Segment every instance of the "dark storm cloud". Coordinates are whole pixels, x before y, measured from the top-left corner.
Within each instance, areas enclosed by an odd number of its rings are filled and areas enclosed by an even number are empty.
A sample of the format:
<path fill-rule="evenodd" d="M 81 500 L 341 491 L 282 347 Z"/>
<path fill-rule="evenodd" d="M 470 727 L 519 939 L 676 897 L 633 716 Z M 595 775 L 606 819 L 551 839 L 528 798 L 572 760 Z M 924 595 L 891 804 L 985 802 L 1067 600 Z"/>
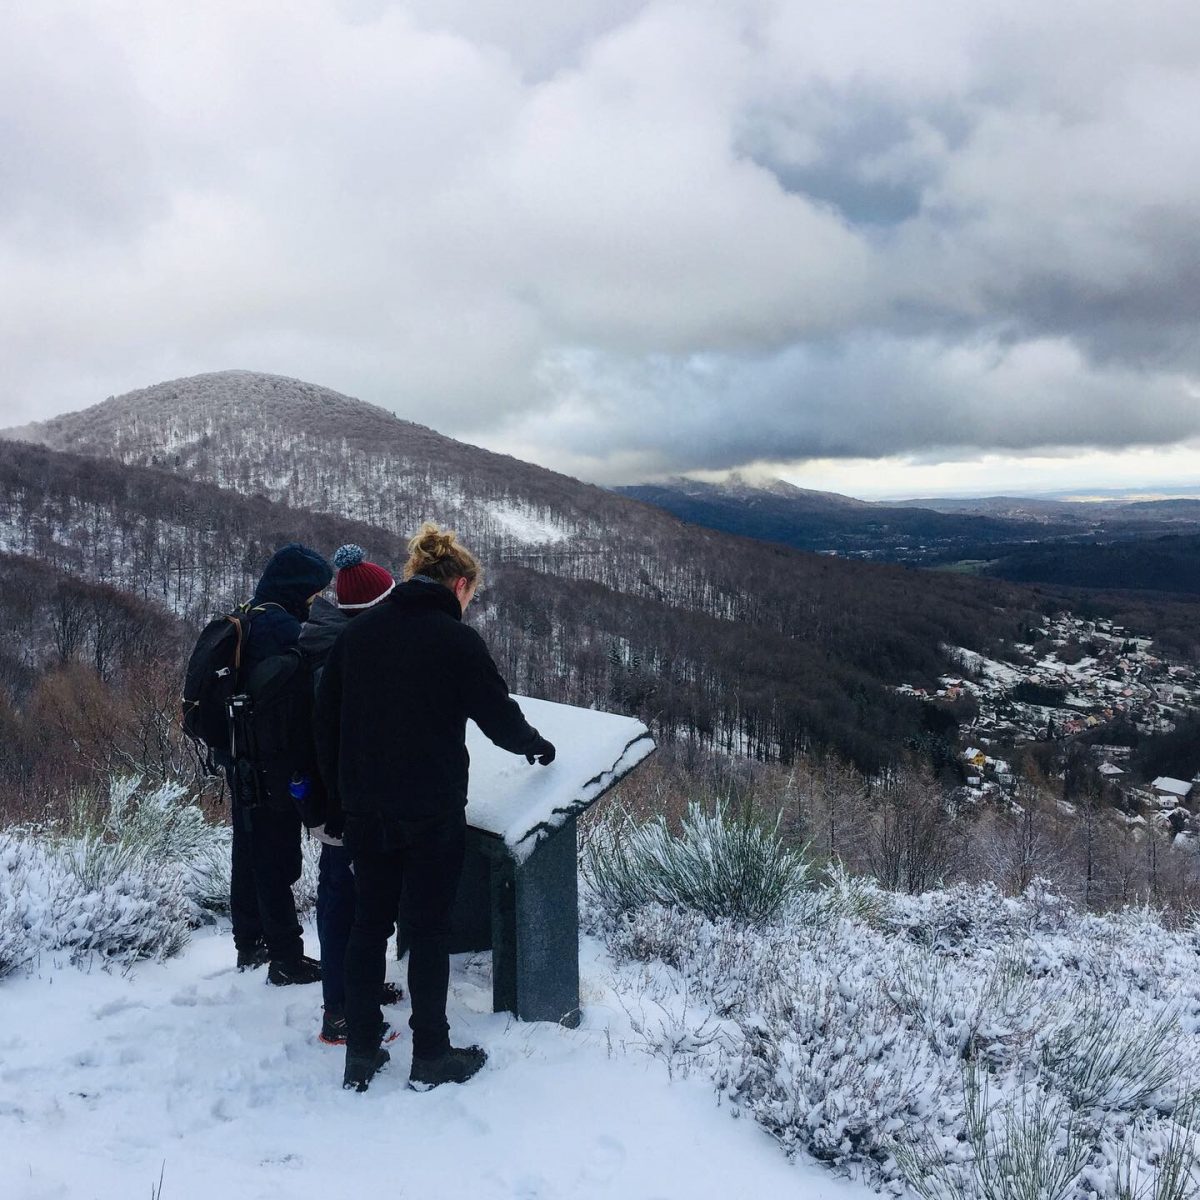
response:
<path fill-rule="evenodd" d="M 1137 371 L 1089 368 L 1069 342 L 1058 340 L 1005 344 L 982 339 L 955 345 L 882 336 L 856 336 L 835 347 L 791 348 L 771 356 L 712 356 L 690 361 L 668 358 L 598 362 L 592 355 L 565 354 L 558 365 L 557 388 L 575 399 L 554 421 L 551 431 L 578 462 L 615 460 L 630 446 L 623 429 L 635 419 L 641 431 L 633 473 L 725 469 L 732 463 L 858 457 L 943 456 L 953 448 L 959 455 L 1087 445 L 1102 449 L 1171 444 L 1195 435 L 1200 397 L 1182 376 L 1147 378 Z"/>

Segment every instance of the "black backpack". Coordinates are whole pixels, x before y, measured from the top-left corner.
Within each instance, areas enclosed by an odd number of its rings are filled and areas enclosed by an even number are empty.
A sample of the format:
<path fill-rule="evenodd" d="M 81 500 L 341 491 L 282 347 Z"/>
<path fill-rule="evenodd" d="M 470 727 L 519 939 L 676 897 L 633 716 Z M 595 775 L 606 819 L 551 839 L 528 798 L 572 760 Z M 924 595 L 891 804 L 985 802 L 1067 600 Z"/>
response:
<path fill-rule="evenodd" d="M 200 634 L 187 665 L 182 700 L 182 725 L 184 733 L 196 744 L 204 768 L 210 774 L 216 774 L 216 766 L 229 764 L 234 757 L 231 737 L 230 700 L 241 691 L 242 658 L 251 622 L 255 613 L 262 610 L 243 607 L 231 613 L 214 619 L 207 624 Z"/>

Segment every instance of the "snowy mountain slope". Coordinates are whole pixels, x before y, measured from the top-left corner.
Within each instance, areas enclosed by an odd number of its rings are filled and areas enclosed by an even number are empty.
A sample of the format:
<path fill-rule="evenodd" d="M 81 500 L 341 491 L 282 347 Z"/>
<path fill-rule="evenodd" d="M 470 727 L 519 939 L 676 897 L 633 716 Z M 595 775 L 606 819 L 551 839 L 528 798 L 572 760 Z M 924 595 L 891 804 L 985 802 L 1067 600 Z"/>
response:
<path fill-rule="evenodd" d="M 914 578 L 911 572 L 822 558 L 686 525 L 663 511 L 517 461 L 462 445 L 378 409 L 297 381 L 233 372 L 162 384 L 23 432 L 79 453 L 0 439 L 0 544 L 148 596 L 193 620 L 244 596 L 271 548 L 292 537 L 307 538 L 329 553 L 340 540 L 359 540 L 377 560 L 400 567 L 404 537 L 426 516 L 456 526 L 485 562 L 491 581 L 477 614 L 515 687 L 569 703 L 614 705 L 656 722 L 667 737 L 682 729 L 713 745 L 768 757 L 789 756 L 800 744 L 832 746 L 872 771 L 920 727 L 920 711 L 898 701 L 890 685 L 937 677 L 951 669 L 939 647 L 945 643 L 987 649 L 1017 628 L 1028 598 L 1020 589 L 943 574 Z"/>
<path fill-rule="evenodd" d="M 836 1179 L 820 1166 L 789 1164 L 768 1136 L 749 1121 L 731 1121 L 701 1080 L 669 1079 L 663 1065 L 644 1056 L 597 944 L 584 944 L 585 1021 L 575 1032 L 551 1024 L 519 1024 L 492 1012 L 483 959 L 456 958 L 451 983 L 450 1022 L 460 1042 L 477 1041 L 490 1051 L 489 1065 L 472 1083 L 419 1095 L 404 1088 L 410 1049 L 406 1030 L 392 1046 L 393 1061 L 365 1096 L 341 1091 L 342 1051 L 318 1043 L 320 988 L 268 989 L 261 973 L 236 973 L 227 930 L 199 933 L 182 957 L 122 974 L 60 970 L 45 962 L 35 975 L 3 983 L 5 1030 L 0 1033 L 0 1194 L 7 1200 L 122 1200 L 151 1192 L 161 1178 L 163 1200 L 262 1199 L 331 1200 L 345 1195 L 596 1200 L 601 1197 L 693 1200 L 793 1196 L 807 1200 L 867 1200 L 869 1189 Z M 409 1012 L 406 1002 L 386 1014 L 402 1028 Z"/>
<path fill-rule="evenodd" d="M 617 501 L 608 493 L 544 469 L 459 442 L 372 405 L 302 381 L 244 371 L 225 371 L 162 383 L 9 434 L 59 449 L 113 458 L 126 464 L 161 467 L 185 476 L 308 509 L 341 515 L 406 535 L 427 518 L 471 529 L 475 542 L 492 552 L 603 534 Z"/>

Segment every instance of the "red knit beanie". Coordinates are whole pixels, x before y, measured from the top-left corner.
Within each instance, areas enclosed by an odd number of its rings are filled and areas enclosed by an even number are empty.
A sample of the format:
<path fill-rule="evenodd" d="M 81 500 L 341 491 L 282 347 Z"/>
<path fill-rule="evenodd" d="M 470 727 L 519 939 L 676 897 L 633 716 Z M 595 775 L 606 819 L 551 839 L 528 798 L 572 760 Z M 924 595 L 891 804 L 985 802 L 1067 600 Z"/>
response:
<path fill-rule="evenodd" d="M 395 579 L 386 569 L 365 560 L 365 550 L 354 544 L 347 544 L 339 548 L 333 557 L 333 565 L 337 568 L 335 586 L 338 608 L 345 610 L 357 610 L 371 607 L 386 597 L 395 588 Z"/>

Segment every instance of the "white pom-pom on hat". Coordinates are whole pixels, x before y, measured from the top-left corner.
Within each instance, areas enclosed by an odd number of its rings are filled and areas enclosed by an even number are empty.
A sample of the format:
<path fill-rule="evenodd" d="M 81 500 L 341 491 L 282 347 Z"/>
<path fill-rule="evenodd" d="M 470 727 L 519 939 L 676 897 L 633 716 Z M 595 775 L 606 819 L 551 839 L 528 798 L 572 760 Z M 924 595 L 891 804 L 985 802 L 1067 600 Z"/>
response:
<path fill-rule="evenodd" d="M 335 553 L 332 561 L 335 568 L 339 570 L 358 565 L 365 560 L 365 552 L 362 547 L 352 543 L 341 546 Z"/>

